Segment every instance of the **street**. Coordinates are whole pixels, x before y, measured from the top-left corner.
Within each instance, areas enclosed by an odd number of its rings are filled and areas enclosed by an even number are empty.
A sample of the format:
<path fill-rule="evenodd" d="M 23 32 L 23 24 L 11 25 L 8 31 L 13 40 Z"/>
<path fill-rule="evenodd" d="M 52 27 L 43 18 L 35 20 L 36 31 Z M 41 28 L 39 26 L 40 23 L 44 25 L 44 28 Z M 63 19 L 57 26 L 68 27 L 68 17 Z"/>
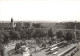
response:
<path fill-rule="evenodd" d="M 80 41 L 79 44 L 79 51 L 78 52 L 73 55 L 75 56 L 80 56 Z"/>

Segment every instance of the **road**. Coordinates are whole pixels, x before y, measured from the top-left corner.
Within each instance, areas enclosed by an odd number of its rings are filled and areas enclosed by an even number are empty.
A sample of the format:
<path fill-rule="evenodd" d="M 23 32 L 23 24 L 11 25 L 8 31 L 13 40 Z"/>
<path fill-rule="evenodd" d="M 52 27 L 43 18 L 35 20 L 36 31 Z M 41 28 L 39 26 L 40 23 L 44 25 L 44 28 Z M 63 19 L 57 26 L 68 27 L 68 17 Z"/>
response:
<path fill-rule="evenodd" d="M 79 44 L 79 51 L 78 51 L 73 55 L 76 56 L 80 56 L 80 41 Z"/>

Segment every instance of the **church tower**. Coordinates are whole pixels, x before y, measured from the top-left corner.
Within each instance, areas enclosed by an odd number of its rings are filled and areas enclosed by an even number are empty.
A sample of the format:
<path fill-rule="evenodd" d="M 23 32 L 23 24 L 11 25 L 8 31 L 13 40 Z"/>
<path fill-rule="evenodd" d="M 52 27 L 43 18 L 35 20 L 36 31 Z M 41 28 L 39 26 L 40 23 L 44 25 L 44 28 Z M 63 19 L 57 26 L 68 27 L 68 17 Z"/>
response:
<path fill-rule="evenodd" d="M 11 26 L 13 29 L 14 26 L 14 22 L 12 17 L 11 19 Z"/>

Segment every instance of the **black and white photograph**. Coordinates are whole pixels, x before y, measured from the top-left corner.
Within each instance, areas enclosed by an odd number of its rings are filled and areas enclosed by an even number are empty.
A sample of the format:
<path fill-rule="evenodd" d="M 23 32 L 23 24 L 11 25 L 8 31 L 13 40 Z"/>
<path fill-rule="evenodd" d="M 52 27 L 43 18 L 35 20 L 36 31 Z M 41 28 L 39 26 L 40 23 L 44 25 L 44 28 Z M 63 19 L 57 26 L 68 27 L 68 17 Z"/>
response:
<path fill-rule="evenodd" d="M 78 0 L 0 0 L 0 56 L 80 56 L 80 1 Z"/>

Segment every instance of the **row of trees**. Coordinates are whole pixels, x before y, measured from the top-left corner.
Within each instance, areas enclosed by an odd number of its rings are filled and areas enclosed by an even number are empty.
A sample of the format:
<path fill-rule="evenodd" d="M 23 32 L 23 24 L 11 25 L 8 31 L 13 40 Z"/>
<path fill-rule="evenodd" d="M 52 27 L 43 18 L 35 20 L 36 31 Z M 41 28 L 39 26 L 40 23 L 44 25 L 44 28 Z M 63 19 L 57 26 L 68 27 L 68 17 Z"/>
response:
<path fill-rule="evenodd" d="M 29 39 L 34 38 L 34 39 L 39 38 L 40 39 L 41 38 L 42 39 L 47 37 L 48 38 L 54 38 L 55 35 L 57 39 L 63 39 L 67 41 L 72 40 L 75 38 L 74 33 L 73 31 L 57 31 L 57 32 L 52 30 L 52 28 L 51 28 L 47 31 L 39 29 L 34 29 L 36 30 L 32 29 L 20 30 L 12 30 L 8 32 L 4 31 L 0 31 L 0 41 L 4 43 L 6 43 L 11 40 L 17 40 L 25 38 L 25 39 Z M 80 33 L 78 31 L 77 33 L 78 38 L 79 36 Z M 55 33 L 54 34 L 54 32 L 55 32 Z"/>
<path fill-rule="evenodd" d="M 72 31 L 53 31 L 53 29 L 52 28 L 45 30 L 43 26 L 39 23 L 35 23 L 31 25 L 34 27 L 30 28 L 28 27 L 26 28 L 16 27 L 15 30 L 11 30 L 8 32 L 3 31 L 5 30 L 1 31 L 0 32 L 0 41 L 5 43 L 9 41 L 10 40 L 17 40 L 25 38 L 26 39 L 34 38 L 34 39 L 38 38 L 41 39 L 39 38 L 43 39 L 43 37 L 52 38 L 54 39 L 54 36 L 57 36 L 57 39 L 63 39 L 67 41 L 71 40 L 75 38 L 74 36 L 74 32 Z M 75 23 L 74 23 L 68 22 L 70 23 L 65 23 L 66 28 L 68 28 L 73 29 L 70 27 L 76 26 L 75 25 Z M 80 32 L 76 32 L 78 38 L 79 36 L 80 38 L 79 34 L 80 36 Z M 77 24 L 76 23 L 76 25 L 77 25 Z M 73 26 L 71 26 L 71 25 L 72 25 Z M 48 31 L 47 32 L 47 30 L 48 30 Z"/>

